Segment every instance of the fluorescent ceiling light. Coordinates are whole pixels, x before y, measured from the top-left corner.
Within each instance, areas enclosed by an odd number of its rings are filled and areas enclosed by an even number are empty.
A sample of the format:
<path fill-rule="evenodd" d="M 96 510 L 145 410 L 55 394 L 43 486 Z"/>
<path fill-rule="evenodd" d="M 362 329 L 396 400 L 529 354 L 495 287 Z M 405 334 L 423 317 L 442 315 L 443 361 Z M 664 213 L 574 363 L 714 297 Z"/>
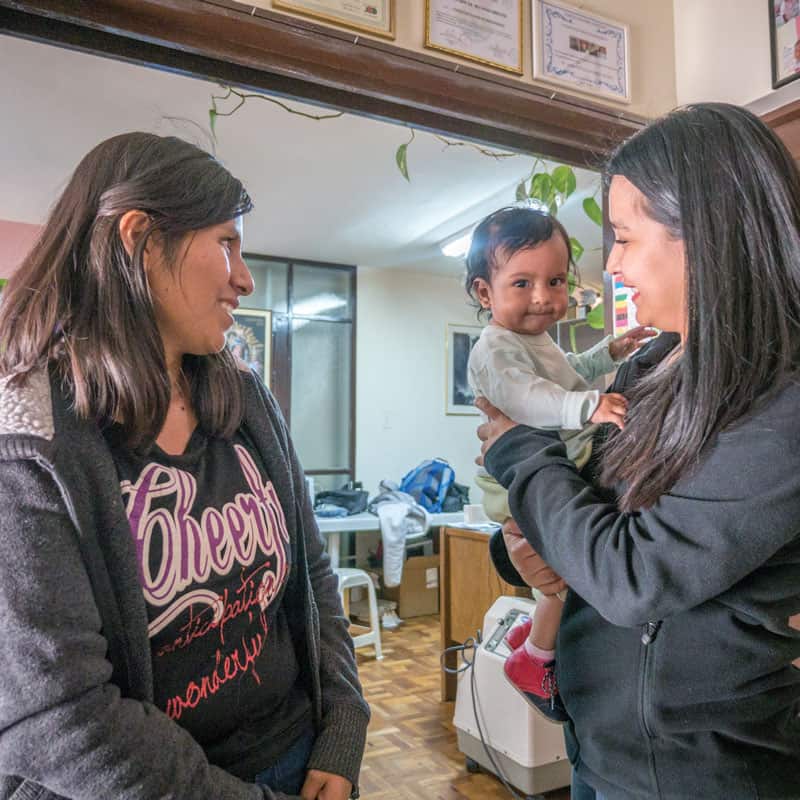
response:
<path fill-rule="evenodd" d="M 528 207 L 545 213 L 549 213 L 549 208 L 547 204 L 537 199 L 532 198 L 528 198 L 520 204 L 524 207 Z M 556 197 L 555 201 L 557 206 L 561 205 L 560 198 Z"/>
<path fill-rule="evenodd" d="M 309 298 L 303 300 L 293 305 L 293 314 L 301 316 L 324 316 L 329 312 L 347 305 L 347 300 L 330 293 L 320 293 Z"/>
<path fill-rule="evenodd" d="M 440 245 L 442 253 L 449 257 L 456 258 L 460 258 L 466 255 L 470 247 L 472 236 L 472 228 L 466 232 L 459 235 L 445 242 Z"/>
<path fill-rule="evenodd" d="M 309 324 L 313 320 L 296 317 L 326 317 L 331 312 L 347 305 L 347 300 L 332 293 L 322 292 L 294 304 L 293 309 L 292 329 L 297 330 Z"/>
<path fill-rule="evenodd" d="M 443 241 L 440 245 L 440 249 L 445 256 L 456 258 L 462 258 L 468 253 L 475 225 L 450 238 Z M 533 198 L 526 198 L 525 200 L 515 204 L 521 207 L 526 207 L 547 213 L 549 209 L 545 203 Z M 556 197 L 556 203 L 560 205 L 560 201 Z"/>

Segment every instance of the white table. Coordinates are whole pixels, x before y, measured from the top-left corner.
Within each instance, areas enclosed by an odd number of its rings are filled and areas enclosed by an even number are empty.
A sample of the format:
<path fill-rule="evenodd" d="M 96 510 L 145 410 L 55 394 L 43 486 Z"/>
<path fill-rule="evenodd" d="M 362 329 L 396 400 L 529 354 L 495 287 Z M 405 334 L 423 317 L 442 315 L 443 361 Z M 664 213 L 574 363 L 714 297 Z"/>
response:
<path fill-rule="evenodd" d="M 379 516 L 366 512 L 349 516 L 329 518 L 315 517 L 320 531 L 327 539 L 327 550 L 331 561 L 331 565 L 334 569 L 339 566 L 341 537 L 341 532 L 376 531 L 380 530 Z M 458 525 L 464 522 L 463 512 L 430 514 L 430 523 L 431 527 Z"/>

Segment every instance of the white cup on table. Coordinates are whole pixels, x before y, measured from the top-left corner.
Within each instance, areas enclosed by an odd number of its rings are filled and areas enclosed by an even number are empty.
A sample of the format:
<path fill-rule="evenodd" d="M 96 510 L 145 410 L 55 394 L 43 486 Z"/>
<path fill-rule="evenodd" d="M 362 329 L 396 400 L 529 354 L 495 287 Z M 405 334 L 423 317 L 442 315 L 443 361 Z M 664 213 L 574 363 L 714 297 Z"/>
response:
<path fill-rule="evenodd" d="M 482 505 L 480 504 L 467 504 L 463 506 L 464 520 L 466 524 L 477 524 L 486 523 L 490 521 L 486 515 Z"/>

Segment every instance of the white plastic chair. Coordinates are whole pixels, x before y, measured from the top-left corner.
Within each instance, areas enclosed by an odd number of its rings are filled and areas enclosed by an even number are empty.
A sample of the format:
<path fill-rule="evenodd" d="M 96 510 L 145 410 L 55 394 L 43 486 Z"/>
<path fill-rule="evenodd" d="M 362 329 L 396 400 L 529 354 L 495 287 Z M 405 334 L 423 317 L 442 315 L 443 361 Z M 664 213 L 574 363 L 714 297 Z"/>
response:
<path fill-rule="evenodd" d="M 365 587 L 367 591 L 370 617 L 370 630 L 366 633 L 353 637 L 353 644 L 355 648 L 374 644 L 376 659 L 380 660 L 383 658 L 381 644 L 377 597 L 374 585 L 370 577 L 364 570 L 353 568 L 338 568 L 334 570 L 338 580 L 338 590 L 344 606 L 344 592 L 354 587 Z"/>

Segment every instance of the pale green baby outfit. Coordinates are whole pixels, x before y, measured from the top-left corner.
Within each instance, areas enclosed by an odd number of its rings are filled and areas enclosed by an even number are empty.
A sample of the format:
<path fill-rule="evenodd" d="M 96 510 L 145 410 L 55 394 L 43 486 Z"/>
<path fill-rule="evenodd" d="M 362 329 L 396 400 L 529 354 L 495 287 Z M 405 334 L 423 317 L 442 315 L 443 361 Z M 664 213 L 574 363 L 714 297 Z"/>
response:
<path fill-rule="evenodd" d="M 484 397 L 515 422 L 533 427 L 557 431 L 566 445 L 568 455 L 580 469 L 590 458 L 592 433 L 595 427 L 587 423 L 598 406 L 600 392 L 588 385 L 598 378 L 617 369 L 608 348 L 612 337 L 608 336 L 587 351 L 578 354 L 564 353 L 547 333 L 535 335 L 520 334 L 490 323 L 484 329 L 469 358 L 468 378 L 476 397 Z M 484 493 L 483 503 L 487 516 L 501 523 L 510 516 L 506 492 L 485 470 L 480 470 L 475 481 Z"/>

